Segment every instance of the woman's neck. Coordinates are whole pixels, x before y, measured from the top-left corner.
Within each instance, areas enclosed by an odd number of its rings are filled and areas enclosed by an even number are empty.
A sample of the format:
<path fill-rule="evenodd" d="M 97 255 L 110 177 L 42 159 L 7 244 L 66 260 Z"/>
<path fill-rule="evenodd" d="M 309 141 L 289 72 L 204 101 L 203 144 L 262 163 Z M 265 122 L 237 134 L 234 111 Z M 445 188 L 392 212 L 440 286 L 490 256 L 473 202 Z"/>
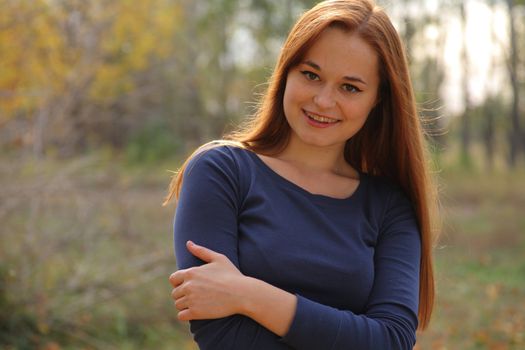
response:
<path fill-rule="evenodd" d="M 325 147 L 319 147 L 306 144 L 295 138 L 291 137 L 290 141 L 284 150 L 275 157 L 281 160 L 285 161 L 296 167 L 303 172 L 324 173 L 330 173 L 342 176 L 347 176 L 354 177 L 356 172 L 346 161 L 344 157 L 344 144 Z"/>

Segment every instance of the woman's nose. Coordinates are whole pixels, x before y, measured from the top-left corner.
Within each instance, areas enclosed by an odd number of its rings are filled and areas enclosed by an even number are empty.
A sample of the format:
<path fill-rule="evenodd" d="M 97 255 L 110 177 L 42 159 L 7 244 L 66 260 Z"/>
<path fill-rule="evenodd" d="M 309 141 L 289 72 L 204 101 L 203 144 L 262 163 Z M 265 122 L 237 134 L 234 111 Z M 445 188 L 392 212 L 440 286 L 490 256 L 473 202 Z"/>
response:
<path fill-rule="evenodd" d="M 333 94 L 333 92 L 330 86 L 326 85 L 327 86 L 324 86 L 318 90 L 314 97 L 314 103 L 319 107 L 324 109 L 328 109 L 334 107 L 335 105 L 335 100 Z"/>

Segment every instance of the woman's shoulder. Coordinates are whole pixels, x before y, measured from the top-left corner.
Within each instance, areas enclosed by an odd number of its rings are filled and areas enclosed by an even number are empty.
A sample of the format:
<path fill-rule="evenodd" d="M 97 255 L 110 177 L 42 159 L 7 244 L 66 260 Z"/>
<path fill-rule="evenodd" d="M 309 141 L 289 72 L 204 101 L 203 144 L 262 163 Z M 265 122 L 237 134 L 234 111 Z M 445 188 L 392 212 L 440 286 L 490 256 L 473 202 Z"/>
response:
<path fill-rule="evenodd" d="M 241 143 L 225 140 L 214 140 L 199 147 L 188 157 L 188 170 L 200 166 L 218 168 L 224 170 L 237 171 L 242 168 L 246 158 L 249 157 L 249 151 Z"/>
<path fill-rule="evenodd" d="M 368 174 L 361 174 L 362 178 L 366 181 L 366 185 L 367 197 L 376 203 L 380 206 L 387 206 L 395 199 L 407 202 L 409 201 L 408 197 L 404 190 L 402 189 L 401 185 L 392 179 L 385 176 L 372 175 Z"/>
<path fill-rule="evenodd" d="M 374 192 L 374 194 L 381 196 L 387 195 L 393 191 L 399 190 L 399 185 L 397 184 L 391 179 L 385 176 L 373 175 L 365 173 L 361 173 L 360 175 L 363 180 L 367 182 L 368 186 L 367 185 L 368 190 Z"/>
<path fill-rule="evenodd" d="M 365 175 L 368 181 L 366 200 L 368 211 L 374 214 L 375 219 L 379 225 L 379 232 L 387 232 L 395 225 L 400 224 L 405 226 L 402 227 L 408 228 L 417 235 L 417 229 L 412 231 L 412 228 L 417 227 L 417 220 L 414 209 L 413 203 L 403 189 L 402 186 L 392 179 L 382 176 Z"/>

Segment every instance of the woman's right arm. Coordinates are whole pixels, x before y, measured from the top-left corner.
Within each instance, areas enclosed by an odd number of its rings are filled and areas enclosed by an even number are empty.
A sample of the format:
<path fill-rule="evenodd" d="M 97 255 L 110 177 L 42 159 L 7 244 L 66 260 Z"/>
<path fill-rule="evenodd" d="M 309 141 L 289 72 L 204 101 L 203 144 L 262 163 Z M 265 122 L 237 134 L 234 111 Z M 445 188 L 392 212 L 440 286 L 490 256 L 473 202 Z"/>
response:
<path fill-rule="evenodd" d="M 203 262 L 191 254 L 186 247 L 186 242 L 190 240 L 224 255 L 239 269 L 238 252 L 237 219 L 240 203 L 242 203 L 242 194 L 240 188 L 238 168 L 230 149 L 223 147 L 218 147 L 198 155 L 189 162 L 184 174 L 184 180 L 177 206 L 174 225 L 174 242 L 178 268 L 185 269 L 195 266 L 201 266 Z M 190 326 L 195 340 L 201 349 L 289 349 L 289 347 L 280 342 L 277 336 L 248 317 L 239 314 L 219 319 L 191 321 Z"/>

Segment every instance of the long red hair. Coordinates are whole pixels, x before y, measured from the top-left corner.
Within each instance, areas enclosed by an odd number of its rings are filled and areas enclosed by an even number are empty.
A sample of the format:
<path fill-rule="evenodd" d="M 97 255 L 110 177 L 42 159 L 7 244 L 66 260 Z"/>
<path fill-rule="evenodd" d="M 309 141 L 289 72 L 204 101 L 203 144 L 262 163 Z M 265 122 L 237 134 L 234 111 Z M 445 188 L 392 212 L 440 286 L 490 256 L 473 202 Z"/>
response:
<path fill-rule="evenodd" d="M 405 52 L 399 36 L 385 12 L 369 0 L 328 0 L 320 3 L 302 15 L 294 25 L 282 49 L 267 89 L 254 116 L 224 140 L 207 144 L 198 149 L 195 154 L 205 149 L 226 143 L 246 148 L 257 153 L 269 155 L 279 154 L 289 144 L 290 128 L 284 115 L 283 100 L 287 76 L 290 69 L 299 63 L 307 51 L 326 28 L 335 26 L 357 34 L 371 46 L 378 55 L 380 82 L 378 94 L 379 101 L 370 114 L 365 124 L 359 132 L 346 142 L 345 160 L 359 171 L 373 175 L 384 176 L 399 184 L 412 202 L 418 221 L 421 237 L 421 254 L 419 300 L 419 329 L 425 329 L 429 323 L 433 307 L 435 290 L 433 273 L 432 250 L 434 239 L 433 231 L 436 196 L 429 172 L 423 131 L 417 111 Z M 182 183 L 182 175 L 190 156 L 172 180 L 165 203 L 178 196 Z"/>

